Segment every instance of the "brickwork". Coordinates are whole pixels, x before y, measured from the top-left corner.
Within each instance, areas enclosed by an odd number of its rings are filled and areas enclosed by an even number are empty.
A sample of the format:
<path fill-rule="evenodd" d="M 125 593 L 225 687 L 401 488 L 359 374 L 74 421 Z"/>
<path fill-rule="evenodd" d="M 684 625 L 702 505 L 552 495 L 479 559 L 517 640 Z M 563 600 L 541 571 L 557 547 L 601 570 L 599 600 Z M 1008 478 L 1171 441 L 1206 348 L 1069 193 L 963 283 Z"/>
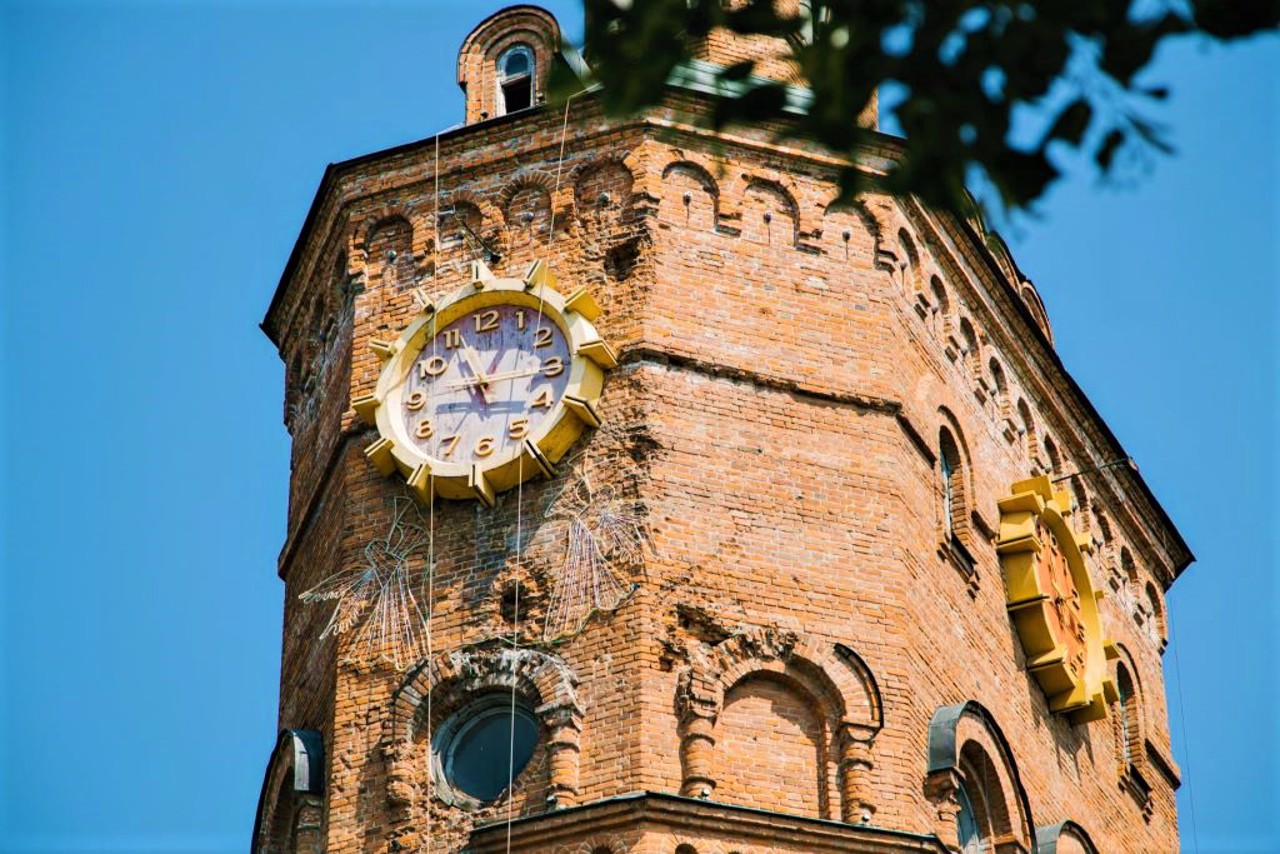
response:
<path fill-rule="evenodd" d="M 280 726 L 320 729 L 326 749 L 325 851 L 490 849 L 496 832 L 472 830 L 513 816 L 529 841 L 520 850 L 701 851 L 936 850 L 955 839 L 953 784 L 999 779 L 988 824 L 995 843 L 1032 849 L 1035 830 L 1072 819 L 1099 851 L 1175 851 L 1177 831 L 1162 669 L 1164 591 L 1188 557 L 1132 471 L 1114 467 L 1074 480 L 1073 526 L 1094 541 L 1088 564 L 1108 635 L 1119 644 L 1134 687 L 1138 749 L 1121 762 L 1113 720 L 1081 725 L 1050 714 L 1008 620 L 994 528 L 1010 484 L 1048 469 L 1050 436 L 1063 474 L 1110 462 L 1121 452 L 1055 360 L 1038 296 L 981 226 L 874 193 L 847 207 L 834 206 L 837 161 L 813 147 L 770 143 L 767 129 L 738 129 L 715 137 L 680 123 L 694 98 L 623 124 L 606 123 L 588 97 L 573 102 L 564 163 L 558 162 L 562 114 L 539 109 L 451 133 L 425 143 L 334 167 L 265 325 L 288 367 L 286 397 L 295 446 L 288 537 L 279 568 L 287 590 Z M 553 482 L 532 482 L 488 511 L 465 501 L 434 504 L 433 658 L 408 671 L 352 662 L 344 640 L 318 640 L 329 612 L 296 596 L 339 568 L 360 567 L 364 546 L 388 525 L 387 500 L 404 487 L 379 476 L 361 452 L 375 437 L 348 404 L 373 389 L 381 365 L 367 343 L 392 337 L 414 314 L 413 287 L 443 295 L 465 283 L 469 262 L 492 250 L 498 275 L 519 275 L 532 259 L 545 259 L 567 290 L 587 286 L 605 310 L 597 325 L 621 355 L 601 402 L 605 425 L 581 441 L 582 456 Z M 563 481 L 588 459 L 600 477 L 641 504 L 653 548 L 629 580 L 638 587 L 616 613 L 596 614 L 581 633 L 553 646 L 541 643 L 540 622 L 564 552 L 563 532 L 552 521 Z M 459 701 L 448 656 L 466 653 L 483 672 L 539 709 L 539 746 L 509 799 L 473 811 L 442 801 L 431 768 L 430 732 Z M 683 830 L 641 830 L 581 806 L 642 792 L 681 794 Z M 971 700 L 984 711 L 960 718 L 955 771 L 929 774 L 930 726 L 938 709 Z M 939 445 L 944 428 L 956 442 L 958 484 L 945 508 Z M 514 631 L 528 661 L 508 670 L 493 662 Z M 893 140 L 880 137 L 865 155 L 873 172 L 899 153 Z M 851 839 L 783 815 L 850 822 Z M 503 606 L 502 591 L 518 581 L 524 594 L 518 621 Z M 555 672 L 572 685 L 573 702 L 535 673 Z M 776 811 L 774 822 L 733 811 L 729 805 Z"/>

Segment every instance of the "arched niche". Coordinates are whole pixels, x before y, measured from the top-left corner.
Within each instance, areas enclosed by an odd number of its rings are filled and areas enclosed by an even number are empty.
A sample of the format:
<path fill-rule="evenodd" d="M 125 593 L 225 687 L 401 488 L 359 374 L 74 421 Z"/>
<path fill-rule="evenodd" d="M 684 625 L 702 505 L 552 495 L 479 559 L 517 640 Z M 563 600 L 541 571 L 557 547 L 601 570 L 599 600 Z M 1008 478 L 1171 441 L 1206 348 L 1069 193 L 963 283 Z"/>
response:
<path fill-rule="evenodd" d="M 517 176 L 505 186 L 499 195 L 498 205 L 502 212 L 505 226 L 504 245 L 512 260 L 531 260 L 532 256 L 520 250 L 536 251 L 536 247 L 546 244 L 551 238 L 552 229 L 563 225 L 554 215 L 552 195 L 555 187 L 555 180 L 550 174 L 535 170 L 529 170 Z"/>
<path fill-rule="evenodd" d="M 742 194 L 741 217 L 741 235 L 744 240 L 780 246 L 795 246 L 799 239 L 799 209 L 794 197 L 785 187 L 774 181 L 755 178 L 748 181 Z"/>
<path fill-rule="evenodd" d="M 897 257 L 897 268 L 900 284 L 906 296 L 911 298 L 913 305 L 923 293 L 922 274 L 920 255 L 914 240 L 906 228 L 899 228 L 897 235 L 895 253 Z"/>
<path fill-rule="evenodd" d="M 879 249 L 879 227 L 873 216 L 860 201 L 846 202 L 834 201 L 824 209 L 822 224 L 822 249 L 830 257 L 872 267 L 876 262 Z"/>
<path fill-rule="evenodd" d="M 1001 854 L 1032 854 L 1035 841 L 1030 805 L 1008 742 L 990 712 L 978 702 L 970 701 L 939 707 L 928 726 L 926 795 L 936 808 L 935 834 L 952 849 L 961 849 L 965 810 L 971 811 L 971 827 L 975 827 L 983 848 Z"/>
<path fill-rule="evenodd" d="M 385 287 L 393 291 L 401 291 L 413 287 L 416 279 L 416 268 L 413 249 L 414 230 L 408 216 L 396 213 L 371 221 L 362 242 L 365 256 L 365 280 L 367 289 Z"/>
<path fill-rule="evenodd" d="M 574 207 L 579 222 L 588 229 L 607 232 L 631 221 L 633 214 L 633 191 L 635 180 L 633 174 L 622 161 L 614 159 L 588 163 L 576 172 L 573 179 Z"/>
<path fill-rule="evenodd" d="M 679 160 L 668 164 L 663 171 L 659 195 L 658 218 L 660 222 L 683 227 L 693 231 L 715 232 L 718 224 L 720 196 L 718 182 L 704 166 L 689 160 Z"/>
<path fill-rule="evenodd" d="M 813 798 L 801 811 L 819 817 L 861 822 L 876 811 L 870 780 L 873 740 L 883 725 L 883 710 L 878 687 L 867 665 L 853 650 L 841 645 L 832 646 L 795 633 L 772 629 L 756 629 L 730 637 L 700 657 L 682 674 L 676 700 L 681 739 L 682 795 L 710 798 L 724 775 L 722 751 L 717 751 L 717 740 L 727 737 L 721 723 L 734 724 L 734 704 L 744 703 L 748 721 L 752 706 L 783 708 L 789 719 L 776 722 L 793 736 L 790 761 L 802 764 L 809 761 L 799 754 L 806 739 L 812 744 Z M 796 804 L 780 800 L 778 804 L 740 803 L 745 806 L 795 809 Z M 728 741 L 742 740 L 737 732 Z"/>
<path fill-rule="evenodd" d="M 306 729 L 287 729 L 281 732 L 267 765 L 256 813 L 251 848 L 251 854 L 289 854 L 318 851 L 323 840 L 322 831 L 325 768 L 324 763 L 323 736 L 318 731 Z"/>
<path fill-rule="evenodd" d="M 1163 650 L 1168 641 L 1168 633 L 1166 616 L 1162 597 L 1154 582 L 1148 581 L 1144 588 L 1144 607 L 1148 614 L 1149 623 L 1148 628 L 1150 636 L 1159 650 Z"/>

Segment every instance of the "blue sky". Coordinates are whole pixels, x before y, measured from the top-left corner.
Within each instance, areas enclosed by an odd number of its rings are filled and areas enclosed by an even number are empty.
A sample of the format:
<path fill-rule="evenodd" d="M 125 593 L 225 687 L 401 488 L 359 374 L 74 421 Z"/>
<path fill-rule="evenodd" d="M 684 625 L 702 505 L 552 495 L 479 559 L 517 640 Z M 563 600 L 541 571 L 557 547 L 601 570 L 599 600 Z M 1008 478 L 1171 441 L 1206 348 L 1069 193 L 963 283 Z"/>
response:
<path fill-rule="evenodd" d="M 0 174 L 3 517 L 0 587 L 0 852 L 244 851 L 275 726 L 282 589 L 273 571 L 284 530 L 289 443 L 281 423 L 281 365 L 258 325 L 326 163 L 428 136 L 462 118 L 453 62 L 462 37 L 499 3 L 9 2 L 0 4 Z M 1017 259 L 1042 292 L 1067 366 L 1125 445 L 1199 557 L 1170 595 L 1175 640 L 1165 658 L 1176 755 L 1185 776 L 1180 802 L 1186 851 L 1280 850 L 1275 735 L 1277 515 L 1277 285 L 1280 281 L 1279 48 L 1273 37 L 1228 48 L 1190 40 L 1163 48 L 1150 78 L 1173 86 L 1171 102 L 1158 112 L 1180 150 L 1129 189 L 1104 189 L 1080 175 L 1051 192 L 1039 214 L 1006 233 Z M 572 33 L 580 16 L 575 3 L 548 3 Z"/>

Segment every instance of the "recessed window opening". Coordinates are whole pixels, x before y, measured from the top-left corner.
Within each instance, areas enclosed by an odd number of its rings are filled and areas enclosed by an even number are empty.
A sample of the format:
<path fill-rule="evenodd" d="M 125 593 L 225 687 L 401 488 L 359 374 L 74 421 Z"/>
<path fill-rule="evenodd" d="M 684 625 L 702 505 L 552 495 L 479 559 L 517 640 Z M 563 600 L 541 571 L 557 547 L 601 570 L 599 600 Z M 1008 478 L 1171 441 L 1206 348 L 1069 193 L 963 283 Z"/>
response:
<path fill-rule="evenodd" d="M 939 434 L 939 460 L 942 501 L 941 513 L 943 522 L 943 532 L 947 539 L 957 538 L 964 514 L 965 505 L 963 464 L 956 441 L 949 430 L 942 428 Z"/>
<path fill-rule="evenodd" d="M 433 757 L 437 778 L 456 792 L 483 803 L 498 800 L 507 790 L 509 781 L 517 778 L 532 758 L 538 741 L 538 725 L 530 709 L 518 700 L 513 705 L 511 695 L 495 693 L 481 698 L 450 716 L 435 734 Z"/>
<path fill-rule="evenodd" d="M 530 108 L 533 104 L 534 57 L 531 49 L 525 45 L 517 45 L 510 48 L 499 57 L 497 64 L 500 114 L 506 114 Z"/>

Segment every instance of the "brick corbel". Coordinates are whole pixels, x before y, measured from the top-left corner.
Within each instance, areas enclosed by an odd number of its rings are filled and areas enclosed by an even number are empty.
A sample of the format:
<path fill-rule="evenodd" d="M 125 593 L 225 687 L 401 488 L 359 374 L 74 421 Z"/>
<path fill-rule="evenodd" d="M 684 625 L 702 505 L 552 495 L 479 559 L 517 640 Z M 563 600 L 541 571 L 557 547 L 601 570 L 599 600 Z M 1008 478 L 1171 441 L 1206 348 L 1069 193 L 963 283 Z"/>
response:
<path fill-rule="evenodd" d="M 958 851 L 960 847 L 958 822 L 961 806 L 958 793 L 962 782 L 959 773 L 954 769 L 942 769 L 931 772 L 925 779 L 925 795 L 934 808 L 934 833 L 949 850 Z"/>

